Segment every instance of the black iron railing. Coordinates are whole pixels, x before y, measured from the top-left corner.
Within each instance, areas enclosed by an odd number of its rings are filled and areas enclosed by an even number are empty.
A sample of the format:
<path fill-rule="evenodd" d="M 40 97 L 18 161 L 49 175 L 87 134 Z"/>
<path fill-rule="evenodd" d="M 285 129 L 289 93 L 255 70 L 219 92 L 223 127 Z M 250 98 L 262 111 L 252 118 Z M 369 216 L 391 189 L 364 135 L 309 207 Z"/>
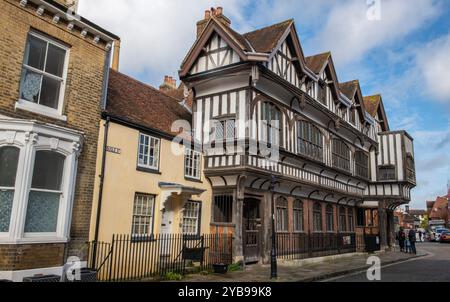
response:
<path fill-rule="evenodd" d="M 277 255 L 279 259 L 294 260 L 336 255 L 356 252 L 365 248 L 359 245 L 364 245 L 364 240 L 358 240 L 356 233 L 279 233 L 277 236 Z"/>
<path fill-rule="evenodd" d="M 183 275 L 190 271 L 195 272 L 212 270 L 214 264 L 232 264 L 232 255 L 233 235 L 211 234 L 199 236 L 191 236 L 179 234 L 163 234 L 149 236 L 113 235 L 111 243 L 99 242 L 89 242 L 89 248 L 88 267 L 97 269 L 99 281 L 129 281 L 164 276 L 169 273 L 175 273 Z"/>

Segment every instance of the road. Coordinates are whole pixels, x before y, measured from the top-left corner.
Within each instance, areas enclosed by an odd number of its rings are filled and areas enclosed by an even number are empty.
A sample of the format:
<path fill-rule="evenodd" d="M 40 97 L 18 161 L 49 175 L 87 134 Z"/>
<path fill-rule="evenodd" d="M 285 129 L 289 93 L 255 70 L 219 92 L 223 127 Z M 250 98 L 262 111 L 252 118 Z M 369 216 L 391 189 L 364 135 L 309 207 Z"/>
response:
<path fill-rule="evenodd" d="M 417 245 L 417 249 L 428 252 L 429 256 L 422 258 L 388 266 L 381 268 L 381 282 L 450 282 L 450 244 L 428 243 L 422 243 Z M 327 280 L 324 282 L 369 282 L 366 276 L 366 272 L 359 273 Z"/>

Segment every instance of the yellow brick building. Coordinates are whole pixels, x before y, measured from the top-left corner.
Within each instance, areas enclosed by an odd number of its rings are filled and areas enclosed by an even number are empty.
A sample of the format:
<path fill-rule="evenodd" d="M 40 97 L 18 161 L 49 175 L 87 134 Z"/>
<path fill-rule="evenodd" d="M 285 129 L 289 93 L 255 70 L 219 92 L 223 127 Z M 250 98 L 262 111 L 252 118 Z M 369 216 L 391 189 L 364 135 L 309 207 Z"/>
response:
<path fill-rule="evenodd" d="M 0 217 L 0 279 L 19 281 L 37 274 L 62 274 L 67 257 L 74 256 L 86 262 L 87 254 L 86 243 L 88 239 L 94 186 L 97 145 L 105 84 L 104 79 L 108 72 L 112 45 L 118 37 L 83 18 L 73 14 L 77 1 L 0 0 Z"/>

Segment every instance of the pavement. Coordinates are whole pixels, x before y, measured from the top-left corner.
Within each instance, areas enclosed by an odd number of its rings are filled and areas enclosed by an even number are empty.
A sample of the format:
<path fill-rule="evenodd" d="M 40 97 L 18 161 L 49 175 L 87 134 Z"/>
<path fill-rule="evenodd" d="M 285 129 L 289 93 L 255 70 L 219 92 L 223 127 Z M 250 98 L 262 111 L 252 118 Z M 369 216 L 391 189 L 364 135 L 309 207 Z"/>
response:
<path fill-rule="evenodd" d="M 411 261 L 404 262 L 400 264 L 388 265 L 381 268 L 381 282 L 450 282 L 450 244 L 428 243 L 418 244 L 418 250 L 421 253 L 427 253 L 427 256 Z M 363 274 L 362 272 L 325 280 L 328 282 L 368 282 L 365 271 Z"/>
<path fill-rule="evenodd" d="M 270 280 L 270 265 L 261 265 L 259 264 L 247 266 L 244 271 L 229 272 L 224 275 L 215 274 L 201 275 L 188 275 L 182 282 L 279 282 L 313 282 L 337 277 L 367 270 L 371 265 L 367 265 L 368 258 L 375 255 L 362 254 L 356 254 L 352 256 L 339 257 L 335 259 L 330 259 L 320 263 L 311 263 L 301 264 L 297 262 L 293 262 L 283 261 L 278 264 L 278 279 L 274 280 Z M 375 254 L 381 261 L 381 267 L 427 256 L 427 251 L 419 248 L 417 255 L 407 254 L 399 252 L 382 252 Z"/>

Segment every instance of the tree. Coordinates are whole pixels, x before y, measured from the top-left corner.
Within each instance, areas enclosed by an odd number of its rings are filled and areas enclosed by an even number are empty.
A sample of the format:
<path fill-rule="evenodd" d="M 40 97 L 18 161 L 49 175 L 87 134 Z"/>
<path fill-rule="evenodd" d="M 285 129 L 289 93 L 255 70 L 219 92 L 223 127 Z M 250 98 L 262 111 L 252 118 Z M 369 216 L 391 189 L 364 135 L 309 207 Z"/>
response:
<path fill-rule="evenodd" d="M 426 230 L 429 229 L 429 218 L 426 214 L 423 218 L 422 220 L 421 218 L 420 228 L 422 228 Z"/>

